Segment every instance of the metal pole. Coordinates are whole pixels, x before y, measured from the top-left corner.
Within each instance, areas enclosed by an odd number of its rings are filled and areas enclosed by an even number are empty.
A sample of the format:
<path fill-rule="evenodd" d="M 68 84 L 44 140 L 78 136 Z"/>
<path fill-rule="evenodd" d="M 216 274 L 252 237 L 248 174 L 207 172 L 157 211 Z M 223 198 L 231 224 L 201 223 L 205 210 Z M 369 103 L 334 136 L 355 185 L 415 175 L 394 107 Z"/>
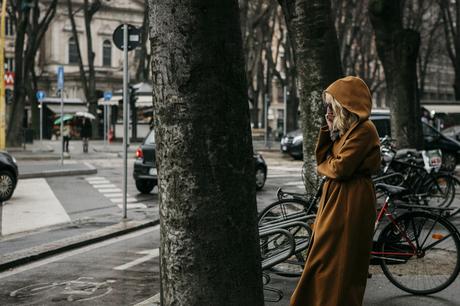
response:
<path fill-rule="evenodd" d="M 104 101 L 104 113 L 103 117 L 104 139 L 104 147 L 107 146 L 107 108 L 106 101 Z"/>
<path fill-rule="evenodd" d="M 123 218 L 126 219 L 127 217 L 127 159 L 128 137 L 128 125 L 129 121 L 128 104 L 128 47 L 128 25 L 124 23 L 123 40 L 123 59 L 124 57 L 123 66 Z"/>
<path fill-rule="evenodd" d="M 40 130 L 40 138 L 41 146 L 43 146 L 43 101 L 44 100 L 40 99 Z"/>
<path fill-rule="evenodd" d="M 283 88 L 283 94 L 284 106 L 283 123 L 283 136 L 286 135 L 287 131 L 287 88 L 285 85 Z"/>
<path fill-rule="evenodd" d="M 268 108 L 268 104 L 267 106 L 268 98 L 266 94 L 264 97 L 264 128 L 265 126 L 264 135 L 265 147 L 268 147 L 268 125 L 267 127 L 268 119 L 268 113 L 267 115 Z"/>
<path fill-rule="evenodd" d="M 62 89 L 58 92 L 60 92 L 61 103 L 60 104 L 61 108 L 60 111 L 61 115 L 60 128 L 61 144 L 62 142 L 61 149 L 61 166 L 63 166 L 64 162 L 64 145 L 63 126 L 64 120 L 63 115 L 63 106 L 64 102 L 63 89 Z"/>
<path fill-rule="evenodd" d="M 4 57 L 5 35 L 5 27 L 6 7 L 8 1 L 4 0 L 2 3 L 1 13 L 0 28 L 0 81 L 1 79 L 0 86 L 0 149 L 6 149 L 6 109 L 5 93 L 4 70 L 5 72 L 4 63 Z"/>

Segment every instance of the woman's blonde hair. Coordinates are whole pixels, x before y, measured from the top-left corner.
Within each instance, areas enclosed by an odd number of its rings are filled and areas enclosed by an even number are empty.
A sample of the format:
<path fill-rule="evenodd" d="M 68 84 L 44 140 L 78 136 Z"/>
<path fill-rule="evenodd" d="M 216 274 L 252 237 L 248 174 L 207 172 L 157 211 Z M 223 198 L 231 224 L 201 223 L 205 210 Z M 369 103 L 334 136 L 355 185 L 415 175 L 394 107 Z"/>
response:
<path fill-rule="evenodd" d="M 359 120 L 359 117 L 355 114 L 342 107 L 340 103 L 331 95 L 327 92 L 323 92 L 323 98 L 324 102 L 332 105 L 334 116 L 332 127 L 333 131 L 338 131 L 340 136 L 346 133 L 346 132 L 353 124 Z"/>

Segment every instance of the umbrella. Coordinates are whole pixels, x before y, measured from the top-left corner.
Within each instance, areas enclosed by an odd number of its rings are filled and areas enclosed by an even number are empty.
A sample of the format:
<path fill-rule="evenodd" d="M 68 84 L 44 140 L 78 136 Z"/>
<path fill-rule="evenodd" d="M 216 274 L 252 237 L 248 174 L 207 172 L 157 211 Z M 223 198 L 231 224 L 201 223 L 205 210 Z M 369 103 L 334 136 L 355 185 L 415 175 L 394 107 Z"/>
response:
<path fill-rule="evenodd" d="M 62 116 L 64 122 L 69 120 L 73 119 L 74 116 L 70 114 L 64 114 L 63 117 Z M 55 126 L 56 125 L 61 123 L 61 117 L 60 117 L 58 118 L 54 121 Z"/>
<path fill-rule="evenodd" d="M 80 111 L 76 113 L 76 117 L 82 117 L 87 118 L 93 120 L 95 119 L 95 116 L 93 114 L 86 112 L 82 112 Z"/>

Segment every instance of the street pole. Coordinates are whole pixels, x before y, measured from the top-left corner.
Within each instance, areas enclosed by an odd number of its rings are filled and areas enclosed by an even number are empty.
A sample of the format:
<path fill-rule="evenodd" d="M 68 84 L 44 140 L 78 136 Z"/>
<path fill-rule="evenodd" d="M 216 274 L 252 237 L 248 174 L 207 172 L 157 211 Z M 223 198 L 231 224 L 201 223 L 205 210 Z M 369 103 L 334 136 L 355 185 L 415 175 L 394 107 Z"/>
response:
<path fill-rule="evenodd" d="M 107 145 L 107 108 L 106 101 L 104 101 L 104 113 L 103 117 L 104 139 L 104 147 L 108 146 Z"/>
<path fill-rule="evenodd" d="M 286 135 L 287 131 L 287 88 L 285 85 L 283 88 L 283 95 L 284 105 L 283 122 L 283 136 Z"/>
<path fill-rule="evenodd" d="M 268 119 L 268 113 L 267 115 L 268 109 L 268 97 L 266 94 L 264 97 L 264 125 L 265 129 L 264 133 L 265 147 L 268 147 L 268 125 L 267 127 Z"/>
<path fill-rule="evenodd" d="M 128 25 L 124 23 L 123 32 L 123 59 L 124 57 L 123 66 L 123 218 L 126 219 L 127 217 L 127 166 L 128 126 L 129 121 L 128 104 L 128 47 Z"/>
<path fill-rule="evenodd" d="M 43 99 L 41 99 L 39 100 L 40 104 L 40 143 L 43 148 Z"/>
<path fill-rule="evenodd" d="M 61 102 L 60 103 L 60 111 L 61 115 L 60 128 L 61 146 L 61 166 L 65 165 L 64 164 L 64 145 L 63 126 L 64 120 L 63 115 L 63 108 L 64 102 L 63 89 L 59 90 Z"/>
<path fill-rule="evenodd" d="M 5 71 L 4 62 L 4 57 L 5 35 L 5 28 L 6 6 L 8 1 L 4 0 L 2 2 L 1 16 L 0 25 L 0 150 L 4 150 L 6 147 L 6 116 L 5 93 L 5 79 L 4 75 Z"/>

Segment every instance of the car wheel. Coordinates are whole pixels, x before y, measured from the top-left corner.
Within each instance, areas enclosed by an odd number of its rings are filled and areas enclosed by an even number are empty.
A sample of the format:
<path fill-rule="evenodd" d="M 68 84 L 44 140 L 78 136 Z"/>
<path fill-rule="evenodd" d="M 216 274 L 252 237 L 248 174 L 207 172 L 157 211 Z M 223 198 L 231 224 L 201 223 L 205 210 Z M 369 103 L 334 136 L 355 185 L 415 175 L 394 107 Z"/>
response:
<path fill-rule="evenodd" d="M 456 167 L 456 156 L 450 153 L 443 153 L 442 158 L 442 166 L 445 170 L 450 171 L 454 171 Z"/>
<path fill-rule="evenodd" d="M 10 171 L 4 170 L 0 172 L 0 202 L 3 202 L 9 200 L 13 194 L 15 187 L 16 182 L 14 177 L 12 173 Z"/>
<path fill-rule="evenodd" d="M 266 179 L 266 170 L 262 167 L 257 167 L 255 172 L 256 188 L 257 190 L 261 190 L 263 187 L 265 183 Z"/>
<path fill-rule="evenodd" d="M 144 194 L 149 194 L 153 189 L 155 185 L 154 181 L 152 180 L 140 179 L 135 181 L 136 187 L 138 190 L 140 192 Z"/>

